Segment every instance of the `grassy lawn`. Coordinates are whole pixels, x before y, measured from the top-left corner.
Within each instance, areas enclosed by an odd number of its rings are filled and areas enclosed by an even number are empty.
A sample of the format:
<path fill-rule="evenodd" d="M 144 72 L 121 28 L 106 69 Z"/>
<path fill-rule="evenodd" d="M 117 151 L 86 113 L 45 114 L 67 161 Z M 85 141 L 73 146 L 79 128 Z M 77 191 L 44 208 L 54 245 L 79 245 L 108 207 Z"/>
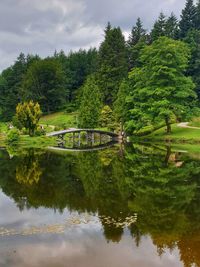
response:
<path fill-rule="evenodd" d="M 150 141 L 164 141 L 182 143 L 186 142 L 189 143 L 200 143 L 200 129 L 195 129 L 183 128 L 179 127 L 175 124 L 173 125 L 172 126 L 172 133 L 170 134 L 166 134 L 166 128 L 164 127 L 158 130 L 157 130 L 150 134 L 146 136 L 141 138 L 142 139 Z"/>
<path fill-rule="evenodd" d="M 77 113 L 71 113 L 67 114 L 64 112 L 58 112 L 49 115 L 43 116 L 40 120 L 40 124 L 54 126 L 62 128 L 76 127 Z"/>
<path fill-rule="evenodd" d="M 55 138 L 52 138 L 44 136 L 35 137 L 31 137 L 27 135 L 22 135 L 20 138 L 19 145 L 25 148 L 27 147 L 32 148 L 44 148 L 48 146 L 52 146 L 56 145 L 56 143 Z"/>

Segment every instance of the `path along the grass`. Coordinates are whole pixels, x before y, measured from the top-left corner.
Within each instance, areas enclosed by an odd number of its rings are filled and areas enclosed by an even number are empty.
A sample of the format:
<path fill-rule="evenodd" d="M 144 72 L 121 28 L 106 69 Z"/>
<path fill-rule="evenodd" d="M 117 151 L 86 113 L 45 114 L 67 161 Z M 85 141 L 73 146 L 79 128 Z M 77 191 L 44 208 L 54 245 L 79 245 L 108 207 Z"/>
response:
<path fill-rule="evenodd" d="M 195 129 L 199 129 L 200 131 L 200 127 L 189 126 L 189 122 L 183 122 L 176 125 L 179 127 L 184 128 Z"/>

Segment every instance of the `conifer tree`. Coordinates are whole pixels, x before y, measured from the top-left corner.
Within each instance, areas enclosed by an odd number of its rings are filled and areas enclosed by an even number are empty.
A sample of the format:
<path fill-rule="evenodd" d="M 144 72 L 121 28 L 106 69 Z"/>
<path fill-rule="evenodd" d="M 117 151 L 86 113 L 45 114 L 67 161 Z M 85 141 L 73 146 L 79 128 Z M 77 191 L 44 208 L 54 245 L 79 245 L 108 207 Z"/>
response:
<path fill-rule="evenodd" d="M 189 45 L 191 52 L 191 57 L 187 71 L 187 75 L 192 77 L 194 82 L 196 86 L 196 91 L 199 99 L 200 101 L 200 31 L 198 30 L 193 30 L 195 29 L 188 31 L 187 37 L 183 40 Z"/>
<path fill-rule="evenodd" d="M 138 18 L 136 22 L 136 24 L 132 29 L 131 34 L 129 36 L 128 45 L 131 47 L 137 44 L 141 38 L 142 38 L 146 35 L 146 31 L 143 27 L 143 26 L 142 22 L 140 18 Z"/>
<path fill-rule="evenodd" d="M 83 90 L 82 94 L 78 120 L 79 127 L 86 128 L 94 128 L 98 126 L 101 108 L 101 96 L 99 91 L 99 87 L 97 85 L 95 76 L 91 75 L 87 79 L 84 85 L 82 90 Z"/>
<path fill-rule="evenodd" d="M 157 40 L 159 37 L 164 36 L 165 36 L 166 32 L 165 33 L 166 25 L 166 16 L 161 12 L 158 18 L 154 24 L 153 28 L 151 32 L 151 37 L 153 41 Z"/>
<path fill-rule="evenodd" d="M 174 14 L 175 13 L 171 13 L 171 15 L 167 18 L 165 26 L 165 36 L 166 36 L 173 39 L 178 39 L 179 35 L 179 33 L 178 20 Z"/>
<path fill-rule="evenodd" d="M 112 28 L 109 23 L 105 31 L 105 38 L 100 47 L 99 52 L 99 61 L 98 80 L 98 84 L 100 88 L 103 98 L 104 104 L 111 104 L 115 101 L 117 93 L 119 89 L 120 84 L 124 77 L 126 77 L 128 72 L 128 63 L 127 50 L 124 37 L 120 28 Z"/>
<path fill-rule="evenodd" d="M 129 70 L 139 65 L 139 61 L 138 60 L 141 49 L 143 49 L 147 42 L 147 38 L 146 31 L 143 27 L 143 26 L 142 22 L 140 18 L 138 18 L 135 26 L 133 27 L 127 43 L 128 49 L 128 50 Z"/>
<path fill-rule="evenodd" d="M 185 7 L 182 11 L 181 18 L 179 25 L 180 31 L 180 38 L 182 39 L 186 37 L 189 30 L 195 28 L 196 13 L 196 9 L 194 5 L 193 0 L 187 0 L 186 3 Z"/>
<path fill-rule="evenodd" d="M 197 1 L 196 9 L 196 13 L 195 24 L 195 28 L 198 30 L 200 30 L 200 0 Z"/>

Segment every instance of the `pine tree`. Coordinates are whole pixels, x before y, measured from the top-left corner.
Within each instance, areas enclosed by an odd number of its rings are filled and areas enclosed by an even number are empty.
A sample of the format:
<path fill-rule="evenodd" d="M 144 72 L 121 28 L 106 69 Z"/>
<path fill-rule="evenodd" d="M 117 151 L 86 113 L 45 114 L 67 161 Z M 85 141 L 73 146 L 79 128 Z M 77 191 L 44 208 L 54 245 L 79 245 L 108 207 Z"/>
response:
<path fill-rule="evenodd" d="M 165 33 L 166 25 L 166 16 L 161 12 L 158 18 L 154 24 L 153 28 L 151 32 L 151 37 L 153 41 L 157 40 L 159 37 L 164 36 L 165 36 L 166 32 Z"/>
<path fill-rule="evenodd" d="M 200 101 L 200 31 L 198 30 L 193 30 L 195 29 L 188 31 L 187 37 L 183 40 L 189 45 L 191 52 L 191 57 L 187 71 L 187 75 L 192 77 L 194 82 L 196 86 L 196 91 L 199 99 Z"/>
<path fill-rule="evenodd" d="M 105 39 L 102 43 L 99 50 L 99 61 L 98 80 L 98 84 L 100 88 L 103 98 L 104 103 L 111 104 L 115 101 L 117 93 L 119 89 L 120 84 L 124 77 L 126 77 L 128 72 L 128 63 L 127 50 L 124 37 L 122 33 L 120 28 L 111 28 L 110 24 L 106 27 L 105 34 Z"/>
<path fill-rule="evenodd" d="M 200 30 L 200 0 L 197 1 L 196 9 L 196 13 L 195 24 L 195 28 L 198 30 Z"/>
<path fill-rule="evenodd" d="M 166 36 L 173 39 L 178 39 L 179 35 L 179 32 L 178 21 L 176 17 L 172 12 L 171 15 L 167 18 L 165 26 L 165 36 Z"/>
<path fill-rule="evenodd" d="M 144 47 L 147 43 L 147 38 L 146 31 L 143 27 L 143 25 L 140 19 L 141 18 L 138 18 L 135 26 L 133 27 L 127 43 L 128 49 L 129 71 L 130 70 L 134 67 L 139 66 L 139 60 L 138 62 L 140 52 Z"/>
<path fill-rule="evenodd" d="M 194 29 L 195 27 L 196 13 L 196 9 L 193 3 L 193 0 L 187 0 L 186 3 L 185 7 L 182 11 L 181 18 L 179 25 L 180 31 L 180 38 L 182 39 L 186 37 L 189 30 Z"/>
<path fill-rule="evenodd" d="M 130 33 L 128 43 L 129 47 L 131 47 L 137 44 L 141 38 L 145 37 L 146 33 L 146 31 L 143 27 L 143 26 L 142 22 L 140 18 L 138 18 L 136 24 L 132 29 L 131 34 Z"/>
<path fill-rule="evenodd" d="M 86 81 L 84 85 L 82 90 L 83 90 L 82 94 L 80 107 L 79 112 L 78 121 L 79 127 L 86 128 L 94 128 L 98 126 L 100 114 L 101 106 L 101 96 L 99 90 L 99 88 L 96 83 L 96 78 L 93 76 L 89 76 Z"/>

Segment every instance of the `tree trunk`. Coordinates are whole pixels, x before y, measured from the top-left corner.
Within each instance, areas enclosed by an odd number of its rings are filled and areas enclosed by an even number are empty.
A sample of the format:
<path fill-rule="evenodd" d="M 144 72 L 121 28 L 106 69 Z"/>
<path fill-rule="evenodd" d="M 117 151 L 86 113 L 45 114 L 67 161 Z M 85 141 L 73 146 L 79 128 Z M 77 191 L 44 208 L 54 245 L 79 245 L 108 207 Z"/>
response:
<path fill-rule="evenodd" d="M 167 167 L 169 160 L 171 153 L 171 147 L 169 146 L 167 146 L 167 149 L 165 159 L 165 163 Z"/>
<path fill-rule="evenodd" d="M 168 118 L 166 118 L 165 121 L 167 128 L 167 132 L 168 134 L 171 133 L 171 126 L 170 122 Z"/>

